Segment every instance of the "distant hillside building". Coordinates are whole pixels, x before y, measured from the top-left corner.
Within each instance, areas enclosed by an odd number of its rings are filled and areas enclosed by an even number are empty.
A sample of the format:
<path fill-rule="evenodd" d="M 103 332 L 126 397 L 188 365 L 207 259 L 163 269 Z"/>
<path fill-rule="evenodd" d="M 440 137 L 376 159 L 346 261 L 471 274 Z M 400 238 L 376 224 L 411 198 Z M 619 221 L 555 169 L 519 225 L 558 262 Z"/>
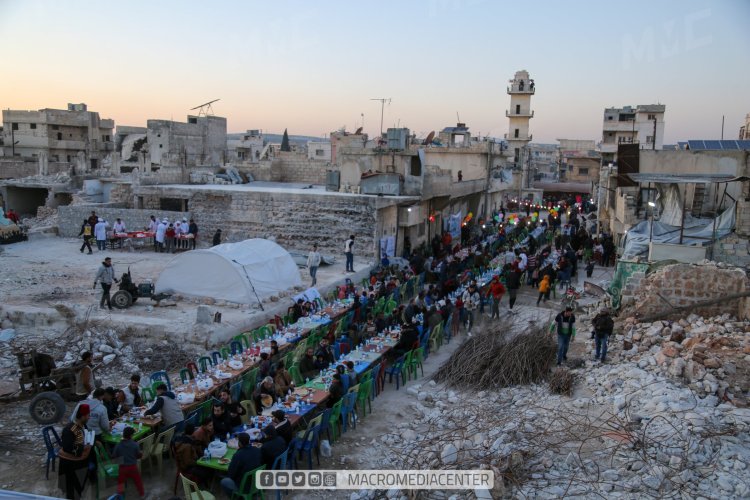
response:
<path fill-rule="evenodd" d="M 2 110 L 3 123 L 2 138 L 4 157 L 23 157 L 36 158 L 45 154 L 50 162 L 61 162 L 74 163 L 81 153 L 90 169 L 97 169 L 106 155 L 114 150 L 113 134 L 114 121 L 110 119 L 101 119 L 99 113 L 88 111 L 86 104 L 68 104 L 67 110 L 45 108 L 37 111 L 15 110 Z"/>

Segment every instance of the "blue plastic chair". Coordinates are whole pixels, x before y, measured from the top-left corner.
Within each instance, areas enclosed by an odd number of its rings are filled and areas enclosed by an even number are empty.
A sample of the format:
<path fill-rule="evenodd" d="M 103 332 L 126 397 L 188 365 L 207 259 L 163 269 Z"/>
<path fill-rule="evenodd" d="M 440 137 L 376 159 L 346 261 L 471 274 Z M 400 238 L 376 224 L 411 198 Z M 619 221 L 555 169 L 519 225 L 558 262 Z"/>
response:
<path fill-rule="evenodd" d="M 328 408 L 323 412 L 321 424 L 317 427 L 319 427 L 318 433 L 321 434 L 325 431 L 330 443 L 331 439 L 329 421 L 332 410 L 331 408 Z"/>
<path fill-rule="evenodd" d="M 150 379 L 152 383 L 161 381 L 167 385 L 168 390 L 172 391 L 171 383 L 168 375 L 166 371 L 158 371 L 151 374 Z"/>
<path fill-rule="evenodd" d="M 350 421 L 353 429 L 356 429 L 356 410 L 355 410 L 357 395 L 355 391 L 344 395 L 342 399 L 343 401 L 341 408 L 342 432 L 346 432 Z"/>
<path fill-rule="evenodd" d="M 379 364 L 373 365 L 370 369 L 372 376 L 373 384 L 372 389 L 370 392 L 370 401 L 374 401 L 376 394 L 376 387 L 377 385 L 376 380 L 381 368 L 382 360 Z"/>
<path fill-rule="evenodd" d="M 338 360 L 341 356 L 340 350 L 339 343 L 335 343 L 332 345 L 332 349 L 334 354 L 335 360 Z"/>
<path fill-rule="evenodd" d="M 53 426 L 47 426 L 42 429 L 42 433 L 47 451 L 46 468 L 46 478 L 48 479 L 49 475 L 50 465 L 51 464 L 53 473 L 55 470 L 55 461 L 59 450 L 62 446 L 60 438 Z M 55 442 L 51 442 L 53 437 Z"/>
<path fill-rule="evenodd" d="M 446 343 L 450 343 L 450 342 L 452 335 L 451 330 L 450 328 L 446 328 L 446 325 L 450 325 L 452 320 L 452 316 L 453 312 L 449 316 L 448 321 L 443 324 L 443 335 L 446 342 Z"/>
<path fill-rule="evenodd" d="M 193 426 L 197 428 L 200 424 L 200 417 L 201 411 L 199 410 L 195 410 L 188 415 L 184 421 L 184 425 L 187 425 L 189 423 L 193 425 Z"/>
<path fill-rule="evenodd" d="M 231 354 L 233 355 L 238 354 L 243 352 L 243 347 L 241 342 L 236 340 L 233 340 L 230 344 Z"/>
<path fill-rule="evenodd" d="M 429 350 L 429 339 L 431 330 L 427 327 L 420 337 L 419 341 L 420 345 L 423 349 L 425 360 L 428 356 Z"/>
<path fill-rule="evenodd" d="M 401 355 L 390 367 L 386 368 L 385 373 L 389 375 L 389 383 L 393 383 L 393 375 L 396 375 L 396 389 L 398 390 L 400 386 L 406 383 L 404 376 L 403 370 L 405 359 L 405 355 Z M 401 378 L 401 383 L 398 382 Z"/>
<path fill-rule="evenodd" d="M 292 458 L 293 468 L 297 470 L 297 454 L 307 454 L 308 460 L 308 468 L 312 470 L 312 452 L 315 451 L 319 467 L 320 464 L 319 443 L 319 438 L 320 424 L 307 429 L 302 439 L 298 438 L 294 438 L 290 444 L 294 451 Z"/>
<path fill-rule="evenodd" d="M 289 448 L 275 458 L 273 463 L 272 470 L 287 470 L 287 460 L 289 453 L 293 453 L 293 449 Z M 278 489 L 276 492 L 276 496 L 277 500 L 281 499 L 282 490 Z M 288 491 L 284 491 L 285 495 Z"/>

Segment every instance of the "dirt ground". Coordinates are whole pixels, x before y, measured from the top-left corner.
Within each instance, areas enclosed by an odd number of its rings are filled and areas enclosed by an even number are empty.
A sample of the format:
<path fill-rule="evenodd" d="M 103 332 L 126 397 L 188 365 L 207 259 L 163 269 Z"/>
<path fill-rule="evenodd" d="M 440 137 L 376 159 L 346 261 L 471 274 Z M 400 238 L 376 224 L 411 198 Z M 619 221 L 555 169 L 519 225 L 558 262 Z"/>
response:
<path fill-rule="evenodd" d="M 118 275 L 130 267 L 135 281 L 154 280 L 174 256 L 146 251 L 129 252 L 117 251 L 95 252 L 94 256 L 78 252 L 79 241 L 74 239 L 43 238 L 32 241 L 6 246 L 0 260 L 0 291 L 3 312 L 18 310 L 37 312 L 41 317 L 57 315 L 54 305 L 62 303 L 69 307 L 83 309 L 98 302 L 100 291 L 92 289 L 93 277 L 104 255 L 111 255 Z M 465 337 L 461 335 L 428 359 L 424 368 L 425 377 L 409 383 L 397 391 L 394 384 L 387 384 L 384 393 L 374 401 L 372 413 L 334 444 L 332 457 L 321 459 L 321 468 L 374 468 L 384 458 L 373 454 L 371 443 L 410 415 L 408 408 L 412 401 L 405 392 L 412 383 L 424 384 Z M 4 443 L 0 455 L 0 488 L 39 494 L 56 494 L 56 473 L 50 471 L 50 480 L 44 480 L 45 448 L 40 434 L 41 428 L 30 419 L 25 402 L 0 404 L 0 439 Z M 197 303 L 179 299 L 174 307 L 152 308 L 140 302 L 126 311 L 92 310 L 92 319 L 131 327 L 135 330 L 158 328 L 165 332 L 178 332 L 194 325 Z M 559 310 L 559 297 L 538 308 L 534 306 L 538 292 L 530 287 L 524 287 L 519 294 L 515 318 L 517 324 L 523 325 L 534 319 L 545 319 Z M 273 304 L 264 311 L 220 305 L 211 307 L 222 312 L 222 326 L 239 327 L 255 320 L 264 322 L 276 310 L 287 309 L 287 298 Z M 143 466 L 149 499 L 169 498 L 174 474 L 171 461 L 166 461 L 162 474 L 154 466 Z M 355 269 L 363 270 L 355 275 L 346 275 L 342 261 L 333 266 L 320 268 L 318 278 L 321 293 L 346 277 L 357 280 L 366 274 L 364 262 L 355 261 Z M 40 331 L 60 333 L 60 327 L 53 321 L 45 321 L 35 317 L 26 324 L 14 326 L 18 336 L 33 335 Z M 350 492 L 323 492 L 317 496 L 323 498 L 349 498 Z M 118 373 L 113 378 L 125 382 L 128 373 Z M 310 282 L 305 269 L 301 270 L 303 283 Z M 6 376 L 3 385 L 14 385 L 15 381 Z M 606 279 L 606 270 L 600 270 L 601 275 L 594 278 Z M 503 314 L 507 309 L 507 298 L 502 305 Z M 574 353 L 584 347 L 573 345 Z M 315 496 L 307 493 L 296 498 Z M 490 321 L 485 314 L 481 321 Z"/>

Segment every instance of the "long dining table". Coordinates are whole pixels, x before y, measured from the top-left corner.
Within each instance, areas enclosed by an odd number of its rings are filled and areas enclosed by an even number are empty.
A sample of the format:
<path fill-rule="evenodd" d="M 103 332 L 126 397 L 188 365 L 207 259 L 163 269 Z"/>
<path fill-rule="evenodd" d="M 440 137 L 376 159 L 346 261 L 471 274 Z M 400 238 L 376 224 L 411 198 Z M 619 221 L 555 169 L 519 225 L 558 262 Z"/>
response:
<path fill-rule="evenodd" d="M 175 384 L 175 390 L 182 409 L 185 414 L 189 413 L 211 397 L 223 386 L 234 383 L 248 372 L 259 366 L 261 352 L 270 352 L 270 340 L 276 340 L 279 348 L 279 354 L 284 354 L 296 346 L 296 344 L 310 335 L 312 331 L 320 327 L 329 325 L 351 310 L 351 300 L 335 301 L 322 310 L 321 314 L 308 318 L 301 318 L 297 322 L 275 332 L 272 338 L 268 338 L 234 355 L 215 366 L 211 366 L 205 373 L 199 374 L 198 378 L 184 383 L 178 379 Z"/>

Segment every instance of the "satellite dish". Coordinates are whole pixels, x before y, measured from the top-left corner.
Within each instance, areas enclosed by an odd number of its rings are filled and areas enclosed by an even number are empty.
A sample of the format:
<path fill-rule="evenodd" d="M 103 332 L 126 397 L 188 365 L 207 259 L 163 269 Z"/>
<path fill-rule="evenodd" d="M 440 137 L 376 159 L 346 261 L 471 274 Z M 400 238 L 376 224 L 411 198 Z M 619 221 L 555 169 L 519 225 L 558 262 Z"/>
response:
<path fill-rule="evenodd" d="M 362 133 L 363 127 L 359 127 L 355 132 L 355 135 L 360 135 Z"/>
<path fill-rule="evenodd" d="M 428 135 L 426 139 L 424 140 L 423 145 L 427 145 L 431 144 L 433 140 L 435 135 L 435 131 L 431 131 Z"/>

